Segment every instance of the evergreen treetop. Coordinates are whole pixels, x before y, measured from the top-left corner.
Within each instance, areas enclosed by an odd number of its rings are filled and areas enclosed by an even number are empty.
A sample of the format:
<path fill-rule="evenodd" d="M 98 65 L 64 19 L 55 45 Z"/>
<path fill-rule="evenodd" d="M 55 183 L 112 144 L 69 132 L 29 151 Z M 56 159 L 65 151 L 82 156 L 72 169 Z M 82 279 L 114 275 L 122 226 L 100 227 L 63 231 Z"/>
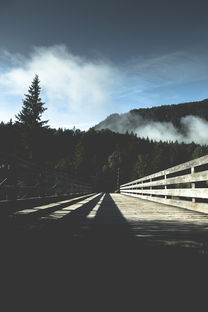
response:
<path fill-rule="evenodd" d="M 41 121 L 41 117 L 43 113 L 47 108 L 44 107 L 44 103 L 42 101 L 40 97 L 40 90 L 41 92 L 40 81 L 38 76 L 36 73 L 35 77 L 32 82 L 30 88 L 29 86 L 28 94 L 25 94 L 25 100 L 23 100 L 23 106 L 21 111 L 15 116 L 17 120 L 17 124 L 18 123 L 22 124 L 30 128 L 37 127 L 42 127 L 49 121 Z"/>

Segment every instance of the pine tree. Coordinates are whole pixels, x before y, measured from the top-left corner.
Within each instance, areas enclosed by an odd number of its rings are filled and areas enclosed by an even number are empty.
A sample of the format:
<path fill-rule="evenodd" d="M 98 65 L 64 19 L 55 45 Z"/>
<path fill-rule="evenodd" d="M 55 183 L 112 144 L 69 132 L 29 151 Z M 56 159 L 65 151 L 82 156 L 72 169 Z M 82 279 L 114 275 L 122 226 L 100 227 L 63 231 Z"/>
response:
<path fill-rule="evenodd" d="M 41 92 L 40 81 L 38 75 L 35 75 L 35 77 L 32 82 L 31 86 L 29 87 L 28 94 L 25 95 L 25 100 L 23 100 L 23 105 L 22 109 L 19 114 L 15 116 L 17 120 L 17 124 L 18 123 L 22 124 L 30 128 L 38 127 L 42 127 L 49 121 L 41 121 L 41 117 L 43 113 L 47 108 L 44 107 L 44 103 L 42 101 L 40 97 L 40 90 Z"/>

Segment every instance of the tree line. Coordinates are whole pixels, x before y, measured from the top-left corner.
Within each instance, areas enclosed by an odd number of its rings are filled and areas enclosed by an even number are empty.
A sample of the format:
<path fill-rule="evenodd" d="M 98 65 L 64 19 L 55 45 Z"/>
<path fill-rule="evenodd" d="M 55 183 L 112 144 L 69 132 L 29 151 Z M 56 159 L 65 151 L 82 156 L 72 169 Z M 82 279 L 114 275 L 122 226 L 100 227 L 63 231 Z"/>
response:
<path fill-rule="evenodd" d="M 99 131 L 92 128 L 87 131 L 82 131 L 78 129 L 54 129 L 47 126 L 48 120 L 42 120 L 42 115 L 46 109 L 40 97 L 41 91 L 39 77 L 36 75 L 30 87 L 23 103 L 22 109 L 16 117 L 16 122 L 0 123 L 0 130 L 1 150 L 5 153 L 26 160 L 50 170 L 61 170 L 74 178 L 84 179 L 93 185 L 95 191 L 114 191 L 117 186 L 117 181 L 118 167 L 120 172 L 120 184 L 170 167 L 195 158 L 208 154 L 208 146 L 203 146 L 193 143 L 187 144 L 175 142 L 164 143 L 138 137 L 133 133 L 120 134 L 107 130 L 103 130 Z"/>

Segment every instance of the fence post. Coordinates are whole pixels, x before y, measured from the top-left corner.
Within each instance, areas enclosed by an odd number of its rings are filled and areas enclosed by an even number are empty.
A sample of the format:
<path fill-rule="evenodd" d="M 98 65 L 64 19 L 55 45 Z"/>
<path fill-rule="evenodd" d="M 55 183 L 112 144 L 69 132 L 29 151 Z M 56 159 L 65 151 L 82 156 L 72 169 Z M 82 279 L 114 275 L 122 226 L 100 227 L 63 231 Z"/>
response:
<path fill-rule="evenodd" d="M 117 190 L 119 194 L 120 192 L 120 168 L 118 168 L 117 171 Z"/>
<path fill-rule="evenodd" d="M 164 176 L 165 184 L 165 191 L 167 188 L 167 184 L 166 183 L 167 177 L 166 173 Z M 167 199 L 167 195 L 165 195 L 165 199 Z"/>
<path fill-rule="evenodd" d="M 150 184 L 152 182 L 152 178 L 150 178 Z M 150 186 L 150 190 L 152 190 L 152 186 Z M 152 194 L 149 195 L 152 197 Z"/>
<path fill-rule="evenodd" d="M 191 167 L 191 174 L 194 174 L 195 170 L 195 168 L 193 167 Z M 190 184 L 192 185 L 192 189 L 195 189 L 195 183 L 193 182 Z M 196 201 L 196 199 L 192 197 L 192 202 L 195 203 Z"/>

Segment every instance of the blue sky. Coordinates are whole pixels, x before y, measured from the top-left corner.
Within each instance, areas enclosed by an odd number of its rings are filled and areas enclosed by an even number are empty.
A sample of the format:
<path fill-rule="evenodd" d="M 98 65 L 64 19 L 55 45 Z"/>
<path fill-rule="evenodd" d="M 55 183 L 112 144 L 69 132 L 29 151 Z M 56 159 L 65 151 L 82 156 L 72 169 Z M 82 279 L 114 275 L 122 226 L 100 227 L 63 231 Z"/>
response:
<path fill-rule="evenodd" d="M 132 109 L 200 100 L 207 98 L 208 74 L 208 62 L 207 51 L 208 47 L 207 26 L 207 2 L 202 0 L 194 1 L 133 0 L 123 1 L 113 0 L 109 1 L 79 0 L 41 1 L 19 0 L 18 2 L 10 1 L 1 1 L 0 8 L 0 120 L 7 121 L 15 116 L 21 108 L 23 98 L 36 73 L 40 76 L 42 91 L 41 95 L 48 109 L 42 117 L 50 120 L 50 125 L 54 127 L 63 127 L 70 128 L 74 126 L 81 129 L 88 129 L 112 113 L 123 113 Z"/>

